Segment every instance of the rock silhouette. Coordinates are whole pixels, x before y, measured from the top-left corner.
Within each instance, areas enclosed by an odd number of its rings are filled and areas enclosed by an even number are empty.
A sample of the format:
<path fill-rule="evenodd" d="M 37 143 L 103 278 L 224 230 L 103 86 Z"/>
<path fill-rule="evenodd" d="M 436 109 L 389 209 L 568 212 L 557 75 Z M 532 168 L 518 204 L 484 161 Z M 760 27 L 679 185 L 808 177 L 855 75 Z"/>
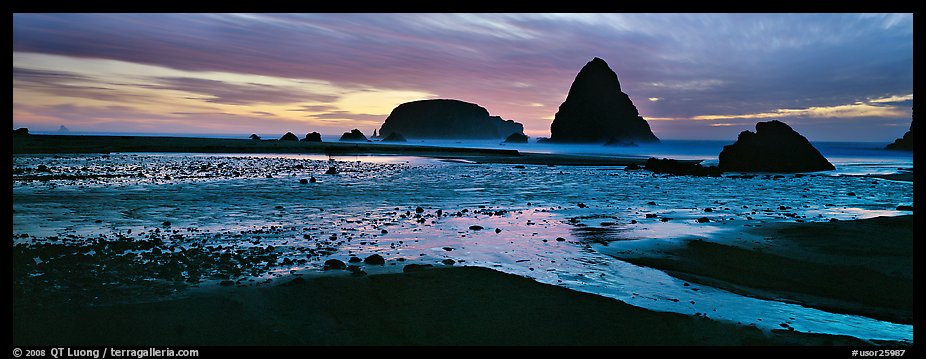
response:
<path fill-rule="evenodd" d="M 357 129 L 354 129 L 349 132 L 345 132 L 340 138 L 339 141 L 367 142 L 368 140 L 364 134 Z"/>
<path fill-rule="evenodd" d="M 259 136 L 256 134 L 251 134 L 249 137 L 249 139 L 257 141 L 261 140 L 260 136 Z"/>
<path fill-rule="evenodd" d="M 309 142 L 322 142 L 321 135 L 317 132 L 313 132 L 311 133 L 307 133 L 305 137 L 302 141 Z"/>
<path fill-rule="evenodd" d="M 279 139 L 282 141 L 298 141 L 298 137 L 294 134 L 290 132 L 288 132 Z"/>
<path fill-rule="evenodd" d="M 504 142 L 507 143 L 528 143 L 528 141 L 529 137 L 522 133 L 513 133 L 507 137 Z"/>
<path fill-rule="evenodd" d="M 519 123 L 496 116 L 490 116 L 486 109 L 478 105 L 458 100 L 448 99 L 435 99 L 415 101 L 401 104 L 395 108 L 387 118 L 379 130 L 379 134 L 401 133 L 407 138 L 446 139 L 503 139 L 513 133 L 523 132 L 523 125 Z"/>
<path fill-rule="evenodd" d="M 622 91 L 616 74 L 604 60 L 596 57 L 585 65 L 580 71 L 573 82 L 566 99 L 560 106 L 551 125 L 551 142 L 632 144 L 641 143 L 658 143 L 659 139 L 654 135 L 645 119 L 641 116 L 627 94 Z"/>
<path fill-rule="evenodd" d="M 399 133 L 397 132 L 393 132 L 381 140 L 383 142 L 407 142 L 406 138 Z"/>
<path fill-rule="evenodd" d="M 744 131 L 740 133 L 737 140 L 734 144 L 725 146 L 719 156 L 719 168 L 724 171 L 747 172 L 779 172 L 786 173 L 834 170 L 835 168 L 809 141 L 786 124 L 776 120 L 756 123 L 756 132 Z"/>
<path fill-rule="evenodd" d="M 886 149 L 890 150 L 913 151 L 914 147 L 913 142 L 913 133 L 912 122 L 910 128 L 901 138 L 897 138 L 893 143 L 887 145 Z"/>

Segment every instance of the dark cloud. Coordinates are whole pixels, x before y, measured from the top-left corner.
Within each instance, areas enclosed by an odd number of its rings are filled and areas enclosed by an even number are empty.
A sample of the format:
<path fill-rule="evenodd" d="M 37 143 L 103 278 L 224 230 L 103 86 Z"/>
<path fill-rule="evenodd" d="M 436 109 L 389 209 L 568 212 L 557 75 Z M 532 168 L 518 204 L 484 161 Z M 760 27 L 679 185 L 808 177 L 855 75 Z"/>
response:
<path fill-rule="evenodd" d="M 28 89 L 58 96 L 91 99 L 107 101 L 121 101 L 127 98 L 126 94 L 116 91 L 112 88 L 98 85 L 101 81 L 85 76 L 68 72 L 35 70 L 13 67 L 14 98 L 16 89 Z M 83 83 L 81 85 L 74 83 Z"/>

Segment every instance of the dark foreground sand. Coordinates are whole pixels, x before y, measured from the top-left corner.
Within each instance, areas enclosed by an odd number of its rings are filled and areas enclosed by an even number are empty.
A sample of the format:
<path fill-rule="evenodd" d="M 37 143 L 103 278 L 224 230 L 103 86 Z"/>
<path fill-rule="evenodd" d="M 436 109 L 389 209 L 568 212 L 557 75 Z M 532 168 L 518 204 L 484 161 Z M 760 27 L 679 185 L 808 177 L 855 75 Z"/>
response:
<path fill-rule="evenodd" d="M 861 345 L 866 343 L 847 337 L 805 334 L 782 330 L 766 334 L 757 329 L 674 313 L 659 313 L 631 306 L 612 299 L 538 283 L 526 278 L 477 267 L 454 267 L 408 273 L 373 275 L 365 277 L 325 276 L 274 287 L 220 288 L 186 298 L 152 303 L 125 304 L 91 308 L 43 307 L 20 303 L 14 306 L 13 341 L 15 345 Z"/>
<path fill-rule="evenodd" d="M 693 240 L 680 247 L 655 246 L 643 251 L 609 253 L 619 258 L 635 264 L 661 269 L 678 278 L 713 286 L 755 297 L 788 301 L 840 313 L 857 314 L 898 323 L 913 324 L 913 215 L 894 217 L 881 217 L 859 220 L 818 223 L 788 223 L 768 224 L 753 228 L 745 227 L 742 231 L 723 234 L 724 239 Z"/>

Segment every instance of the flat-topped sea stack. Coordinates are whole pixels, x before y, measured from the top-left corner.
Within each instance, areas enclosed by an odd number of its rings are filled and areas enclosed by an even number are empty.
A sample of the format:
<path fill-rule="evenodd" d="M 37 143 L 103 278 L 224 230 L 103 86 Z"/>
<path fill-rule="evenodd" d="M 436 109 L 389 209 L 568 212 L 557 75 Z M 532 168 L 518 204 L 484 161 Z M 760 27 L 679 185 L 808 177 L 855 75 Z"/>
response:
<path fill-rule="evenodd" d="M 585 65 L 578 74 L 573 82 L 566 99 L 560 106 L 551 125 L 551 142 L 568 143 L 607 143 L 628 145 L 638 143 L 658 143 L 659 139 L 654 135 L 645 119 L 641 116 L 627 94 L 622 91 L 616 74 L 604 60 L 596 57 Z"/>
<path fill-rule="evenodd" d="M 503 139 L 514 133 L 523 133 L 523 125 L 511 120 L 504 120 L 498 116 L 490 116 L 486 109 L 476 104 L 450 99 L 433 99 L 404 103 L 396 107 L 387 118 L 379 131 L 379 135 L 387 137 L 394 132 L 401 133 L 405 138 L 434 139 Z"/>
<path fill-rule="evenodd" d="M 756 123 L 756 132 L 744 131 L 740 133 L 737 140 L 734 144 L 725 146 L 719 156 L 719 168 L 724 171 L 743 172 L 776 172 L 785 173 L 808 172 L 834 170 L 835 168 L 809 141 L 786 124 L 776 120 Z"/>

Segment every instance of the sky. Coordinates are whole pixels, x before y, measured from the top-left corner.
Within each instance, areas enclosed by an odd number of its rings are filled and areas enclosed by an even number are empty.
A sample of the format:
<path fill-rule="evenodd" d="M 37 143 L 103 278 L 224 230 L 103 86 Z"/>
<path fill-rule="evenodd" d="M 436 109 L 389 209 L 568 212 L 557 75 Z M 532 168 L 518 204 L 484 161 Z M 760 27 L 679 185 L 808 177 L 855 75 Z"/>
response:
<path fill-rule="evenodd" d="M 595 56 L 604 59 L 617 74 L 621 85 L 659 138 L 734 140 L 740 131 L 753 130 L 756 122 L 781 119 L 812 141 L 892 141 L 909 129 L 913 117 L 913 14 L 505 14 L 13 14 L 13 128 L 26 127 L 33 131 L 53 131 L 64 125 L 73 132 L 111 132 L 201 134 L 250 134 L 277 137 L 290 130 L 300 136 L 312 131 L 334 135 L 357 128 L 369 136 L 399 103 L 423 99 L 451 98 L 479 104 L 493 115 L 520 122 L 530 137 L 549 137 L 550 124 L 578 71 Z"/>

